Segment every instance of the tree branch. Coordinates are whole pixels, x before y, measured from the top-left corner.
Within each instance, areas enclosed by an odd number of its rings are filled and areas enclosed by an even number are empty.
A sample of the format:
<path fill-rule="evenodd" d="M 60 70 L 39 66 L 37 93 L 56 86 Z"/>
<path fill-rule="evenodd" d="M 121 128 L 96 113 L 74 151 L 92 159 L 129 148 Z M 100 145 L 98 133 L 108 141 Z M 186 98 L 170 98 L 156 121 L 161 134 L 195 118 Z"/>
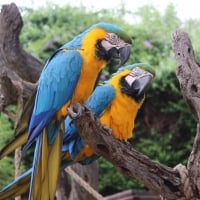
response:
<path fill-rule="evenodd" d="M 29 54 L 23 50 L 19 41 L 19 35 L 20 35 L 23 24 L 22 18 L 20 13 L 17 7 L 14 3 L 9 4 L 11 5 L 4 5 L 2 8 L 0 15 L 0 59 L 4 64 L 7 67 L 11 70 L 16 73 L 24 80 L 32 82 L 36 82 L 37 81 L 43 65 L 40 61 L 33 57 Z"/>
<path fill-rule="evenodd" d="M 200 156 L 200 132 L 199 128 L 200 112 L 200 86 L 199 82 L 200 78 L 200 66 L 195 59 L 194 51 L 190 40 L 188 34 L 180 30 L 176 30 L 172 35 L 172 45 L 175 55 L 177 63 L 177 69 L 176 73 L 178 78 L 183 96 L 188 104 L 198 123 L 197 128 L 197 132 L 192 151 L 189 158 L 188 163 L 188 175 L 189 175 L 193 190 L 197 196 L 200 196 L 200 162 L 199 164 Z"/>
<path fill-rule="evenodd" d="M 127 176 L 131 178 L 137 179 L 143 183 L 146 187 L 168 199 L 176 199 L 176 200 L 181 198 L 186 199 L 185 195 L 183 190 L 184 186 L 181 181 L 178 171 L 158 163 L 151 160 L 146 156 L 140 153 L 133 149 L 130 149 L 130 146 L 112 137 L 108 128 L 103 127 L 95 116 L 85 107 L 83 107 L 79 104 L 74 104 L 70 107 L 69 112 L 82 138 L 84 138 L 85 142 L 89 144 L 97 154 L 102 156 L 112 163 L 120 172 Z"/>
<path fill-rule="evenodd" d="M 21 16 L 19 11 L 16 5 L 14 3 L 2 6 L 0 14 L 0 95 L 1 93 L 0 100 L 0 112 L 4 109 L 5 106 L 12 104 L 17 104 L 19 95 L 23 96 L 24 101 L 25 103 L 32 92 L 35 87 L 35 82 L 37 81 L 43 66 L 41 62 L 23 50 L 19 41 L 19 37 L 23 24 Z M 22 85 L 22 91 L 16 86 L 18 85 Z"/>

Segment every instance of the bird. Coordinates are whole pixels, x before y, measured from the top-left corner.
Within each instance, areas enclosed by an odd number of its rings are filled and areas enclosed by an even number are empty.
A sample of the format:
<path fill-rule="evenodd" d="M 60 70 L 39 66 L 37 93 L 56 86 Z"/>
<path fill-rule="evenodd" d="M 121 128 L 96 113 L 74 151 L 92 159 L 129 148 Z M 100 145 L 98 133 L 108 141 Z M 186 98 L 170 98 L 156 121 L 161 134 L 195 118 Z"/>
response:
<path fill-rule="evenodd" d="M 55 195 L 60 163 L 60 158 L 62 142 L 62 133 L 63 122 L 68 113 L 67 109 L 71 103 L 76 102 L 84 103 L 92 92 L 99 74 L 104 67 L 111 61 L 116 58 L 120 60 L 117 66 L 117 68 L 125 63 L 129 59 L 132 41 L 130 36 L 118 26 L 111 24 L 102 22 L 93 25 L 85 31 L 77 36 L 71 41 L 65 44 L 57 50 L 53 54 L 47 61 L 42 71 L 37 84 L 36 93 L 34 97 L 34 104 L 28 127 L 28 136 L 27 141 L 23 148 L 22 155 L 35 143 L 35 147 L 33 160 L 32 173 L 29 194 L 29 200 L 53 200 Z"/>
<path fill-rule="evenodd" d="M 110 80 L 107 81 L 102 85 L 97 86 L 86 102 L 86 106 L 94 113 L 96 117 L 99 117 L 101 124 L 108 127 L 112 130 L 111 133 L 116 139 L 123 141 L 127 141 L 131 137 L 133 133 L 134 125 L 135 118 L 139 109 L 142 105 L 144 101 L 145 97 L 145 93 L 151 81 L 155 75 L 154 70 L 148 67 L 147 68 L 139 66 L 144 64 L 133 64 L 121 68 L 115 73 L 111 76 Z M 77 131 L 75 126 L 70 118 L 66 116 L 65 123 L 65 131 L 63 135 L 62 153 L 61 160 L 60 168 L 64 168 L 77 162 L 85 165 L 89 164 L 100 157 L 93 151 L 88 144 L 86 144 Z M 0 191 L 0 200 L 4 198 L 18 195 L 23 193 L 26 192 L 28 187 L 30 183 L 30 179 L 32 172 L 32 168 L 25 173 L 19 177 L 14 181 Z M 21 190 L 16 189 L 21 186 Z M 121 118 L 119 121 L 119 116 Z"/>
<path fill-rule="evenodd" d="M 109 81 L 105 85 L 96 87 L 94 91 L 89 98 L 86 105 L 96 116 L 100 118 L 100 123 L 111 129 L 112 136 L 117 139 L 125 142 L 133 136 L 134 125 L 136 116 L 144 101 L 145 97 L 145 92 L 154 76 L 155 76 L 155 72 L 150 66 L 146 67 L 144 63 L 137 63 L 123 67 L 122 67 L 115 73 L 111 77 Z M 66 168 L 68 165 L 68 158 L 70 157 L 72 162 L 78 162 L 82 164 L 89 164 L 93 161 L 99 157 L 93 151 L 89 146 L 90 145 L 84 143 L 84 141 L 76 130 L 76 128 L 71 119 L 68 116 L 65 121 L 65 129 L 66 131 L 63 137 L 63 144 L 62 148 L 63 152 L 66 152 L 66 160 L 62 158 L 62 163 Z M 139 65 L 143 65 L 143 67 L 134 67 Z"/>
<path fill-rule="evenodd" d="M 44 69 L 46 76 L 47 80 L 49 80 L 49 85 L 51 79 L 48 75 L 48 73 L 54 73 L 54 63 L 55 61 L 55 66 L 60 65 L 59 72 L 56 68 L 56 73 L 60 73 L 60 77 L 63 72 L 68 73 L 73 73 L 69 70 L 77 70 L 74 72 L 85 84 L 78 84 L 78 88 L 76 88 L 76 93 L 80 92 L 82 98 L 84 99 L 83 96 L 88 96 L 88 94 L 85 94 L 84 85 L 90 80 L 91 82 L 94 81 L 86 78 L 90 78 L 95 79 L 97 75 L 95 73 L 96 70 L 99 71 L 98 67 L 103 68 L 105 64 L 109 63 L 115 57 L 120 59 L 120 64 L 119 62 L 118 67 L 124 64 L 128 59 L 130 55 L 130 51 L 132 42 L 131 38 L 120 28 L 114 25 L 107 23 L 99 23 L 94 25 L 76 37 L 70 42 L 65 44 L 54 53 L 47 62 L 45 66 L 46 70 Z M 33 111 L 35 96 L 36 98 L 36 89 L 28 100 L 26 104 L 18 124 L 17 125 L 15 131 L 14 138 L 0 150 L 0 159 L 8 155 L 16 149 L 16 147 L 24 145 L 27 140 L 27 131 L 27 125 L 30 121 L 30 117 L 28 115 Z M 64 58 L 68 59 L 72 61 L 71 65 L 80 65 L 80 63 L 83 63 L 85 67 L 80 71 L 81 66 L 74 68 L 70 69 L 70 63 L 63 63 L 65 62 Z M 40 79 L 42 79 L 41 82 L 46 82 L 45 75 L 41 75 Z M 61 77 L 59 81 L 58 78 L 54 76 L 54 80 L 61 82 L 65 78 Z M 66 95 L 67 97 L 70 96 L 70 92 L 73 93 L 71 88 Z M 92 62 L 92 69 L 90 72 L 89 62 Z M 76 80 L 72 86 L 76 87 L 77 81 Z M 27 147 L 29 146 L 33 139 L 29 139 L 30 141 Z M 80 76 L 80 74 L 84 74 L 84 72 L 87 76 Z M 74 93 L 73 95 L 73 100 L 76 100 Z M 65 85 L 67 88 L 67 83 L 70 84 L 69 80 Z M 77 58 L 77 60 L 73 60 L 73 58 Z M 85 72 L 87 69 L 89 73 Z M 90 84 L 91 88 L 93 84 Z M 52 69 L 52 72 L 49 71 Z M 91 42 L 91 38 L 93 39 Z M 59 57 L 63 59 L 57 58 Z"/>

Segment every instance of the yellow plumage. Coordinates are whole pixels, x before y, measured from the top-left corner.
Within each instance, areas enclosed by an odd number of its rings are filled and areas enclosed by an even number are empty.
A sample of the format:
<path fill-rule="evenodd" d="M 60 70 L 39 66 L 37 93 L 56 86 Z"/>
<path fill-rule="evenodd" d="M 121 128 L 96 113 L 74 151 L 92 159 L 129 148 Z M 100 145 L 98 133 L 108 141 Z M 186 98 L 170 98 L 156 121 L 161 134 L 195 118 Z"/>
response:
<path fill-rule="evenodd" d="M 113 86 L 115 88 L 116 94 L 116 95 L 111 104 L 105 111 L 102 115 L 100 119 L 101 123 L 111 128 L 112 130 L 112 135 L 117 139 L 121 140 L 126 141 L 131 137 L 132 137 L 132 133 L 134 128 L 134 121 L 138 111 L 141 106 L 143 102 L 143 101 L 138 102 L 134 101 L 134 99 L 124 94 L 120 91 L 120 84 L 119 82 L 120 78 L 129 74 L 130 70 L 125 70 L 113 77 L 109 82 L 109 84 Z"/>

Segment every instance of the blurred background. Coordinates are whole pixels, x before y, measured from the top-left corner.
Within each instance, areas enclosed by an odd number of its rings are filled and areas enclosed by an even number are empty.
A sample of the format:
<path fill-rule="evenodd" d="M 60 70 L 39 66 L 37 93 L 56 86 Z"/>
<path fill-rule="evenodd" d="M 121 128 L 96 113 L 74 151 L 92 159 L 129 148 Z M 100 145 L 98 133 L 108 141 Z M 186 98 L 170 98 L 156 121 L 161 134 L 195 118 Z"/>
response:
<path fill-rule="evenodd" d="M 156 70 L 156 77 L 148 90 L 145 103 L 139 112 L 136 121 L 136 126 L 134 130 L 134 136 L 130 141 L 131 145 L 137 150 L 145 154 L 152 159 L 174 168 L 179 163 L 186 164 L 191 150 L 196 130 L 196 123 L 181 94 L 178 81 L 176 77 L 176 64 L 171 45 L 171 33 L 177 29 L 182 29 L 188 33 L 192 42 L 197 61 L 199 59 L 200 47 L 200 14 L 195 0 L 176 0 L 172 1 L 162 0 L 144 0 L 138 1 L 134 0 L 96 1 L 89 0 L 69 1 L 65 0 L 56 2 L 50 1 L 18 0 L 14 1 L 20 10 L 23 18 L 24 24 L 20 37 L 20 40 L 25 50 L 44 63 L 53 52 L 59 47 L 87 28 L 92 24 L 102 21 L 117 24 L 127 31 L 133 40 L 132 54 L 127 64 L 130 63 L 145 62 L 150 64 Z M 101 194 L 106 195 L 128 189 L 144 189 L 144 185 L 136 180 L 128 179 L 116 171 L 112 164 L 101 158 L 99 160 L 99 190 Z M 14 170 L 13 159 L 13 155 L 0 161 L 0 189 L 13 179 Z M 13 125 L 4 114 L 0 114 L 0 148 L 12 137 L 13 131 Z M 104 71 L 101 77 L 102 81 L 108 77 L 112 71 Z M 22 168 L 25 170 L 29 167 L 31 162 L 27 159 L 23 164 Z M 7 109 L 13 112 L 17 112 L 15 105 L 10 105 Z M 1 5 L 13 2 L 8 0 L 0 0 Z"/>

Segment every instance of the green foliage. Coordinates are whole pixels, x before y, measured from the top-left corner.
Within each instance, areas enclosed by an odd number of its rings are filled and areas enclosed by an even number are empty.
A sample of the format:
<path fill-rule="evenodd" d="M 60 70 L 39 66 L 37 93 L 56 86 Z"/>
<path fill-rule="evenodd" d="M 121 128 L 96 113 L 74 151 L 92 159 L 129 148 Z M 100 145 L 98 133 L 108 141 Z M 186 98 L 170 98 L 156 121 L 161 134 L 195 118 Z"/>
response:
<path fill-rule="evenodd" d="M 5 115 L 1 114 L 0 115 L 0 139 L 1 137 L 0 143 L 0 147 L 1 147 L 5 144 L 12 135 L 13 128 L 12 124 Z"/>
<path fill-rule="evenodd" d="M 22 43 L 27 50 L 34 56 L 41 59 L 44 63 L 47 59 L 54 51 L 56 49 L 68 41 L 72 40 L 75 36 L 82 32 L 93 24 L 97 23 L 101 21 L 113 23 L 120 25 L 125 24 L 123 21 L 115 18 L 110 11 L 104 10 L 101 12 L 87 12 L 84 7 L 78 8 L 74 8 L 67 6 L 65 8 L 61 8 L 57 6 L 53 6 L 44 8 L 42 12 L 40 10 L 36 10 L 30 11 L 24 15 L 24 24 L 23 31 L 21 35 L 21 39 Z"/>
<path fill-rule="evenodd" d="M 9 182 L 13 181 L 14 177 L 14 154 L 12 154 L 0 160 L 0 189 L 7 185 Z M 14 126 L 13 122 L 10 121 L 6 115 L 0 113 L 0 149 L 2 149 L 6 143 L 8 143 L 11 137 L 12 139 L 14 131 Z M 6 107 L 6 110 L 15 114 L 17 110 L 15 105 L 10 105 Z M 21 168 L 22 172 L 26 170 L 28 168 L 24 164 L 24 162 L 22 162 Z M 32 162 L 29 162 L 29 166 L 30 164 Z"/>
<path fill-rule="evenodd" d="M 112 164 L 103 158 L 100 158 L 99 161 L 99 175 L 100 173 L 99 180 L 99 188 L 100 192 L 104 195 L 107 195 L 127 189 L 134 188 L 143 188 L 144 186 L 136 180 L 131 179 L 126 177 L 116 170 Z"/>
<path fill-rule="evenodd" d="M 13 158 L 9 157 L 4 158 L 6 159 L 1 160 L 0 165 L 0 188 L 1 188 L 11 181 L 13 179 L 14 171 L 14 167 Z M 5 115 L 1 114 L 0 115 L 0 150 L 4 145 L 11 137 L 13 132 L 13 128 L 12 124 Z"/>
<path fill-rule="evenodd" d="M 191 19 L 185 24 L 184 29 L 189 35 L 192 42 L 193 47 L 195 52 L 196 59 L 199 60 L 200 60 L 200 39 L 197 35 L 197 34 L 200 30 L 200 20 L 193 20 Z"/>

